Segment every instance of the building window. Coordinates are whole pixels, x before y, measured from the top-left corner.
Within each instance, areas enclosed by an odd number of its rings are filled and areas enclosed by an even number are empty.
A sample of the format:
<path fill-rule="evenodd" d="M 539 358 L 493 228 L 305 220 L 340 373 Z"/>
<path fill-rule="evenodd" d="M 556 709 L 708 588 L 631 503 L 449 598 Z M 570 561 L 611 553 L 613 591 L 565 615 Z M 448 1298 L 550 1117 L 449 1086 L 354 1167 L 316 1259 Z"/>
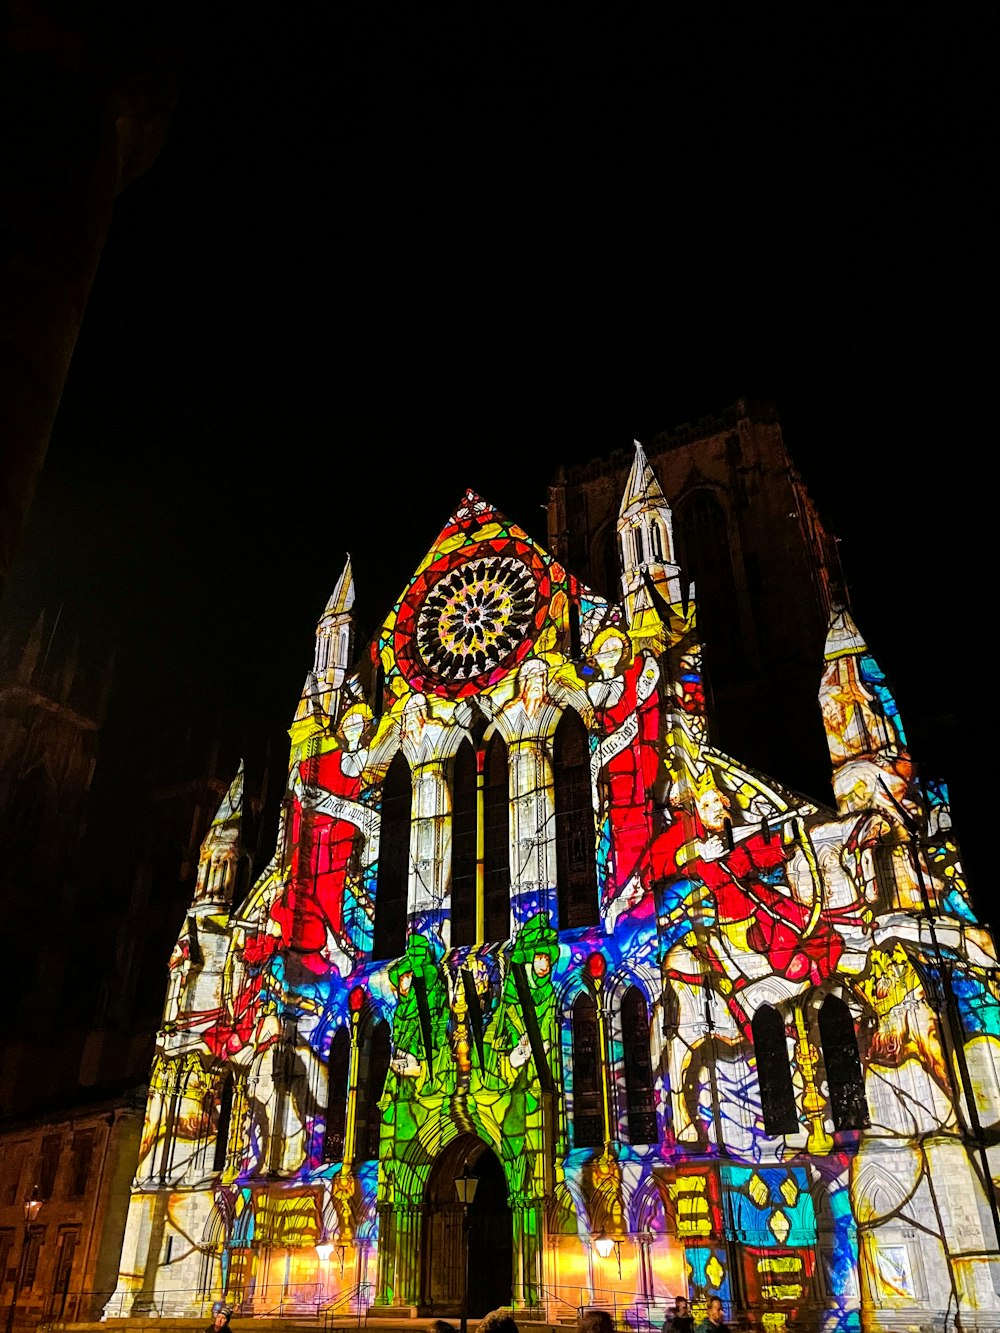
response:
<path fill-rule="evenodd" d="M 351 1041 L 347 1028 L 341 1025 L 334 1036 L 331 1045 L 328 1068 L 327 1114 L 323 1156 L 325 1162 L 343 1161 L 345 1151 L 346 1105 L 348 1086 Z"/>
<path fill-rule="evenodd" d="M 8 1279 L 8 1271 L 10 1267 L 10 1261 L 13 1244 L 14 1233 L 11 1228 L 0 1229 L 0 1286 Z"/>
<path fill-rule="evenodd" d="M 52 1290 L 53 1294 L 53 1313 L 64 1314 L 72 1282 L 72 1271 L 74 1260 L 80 1237 L 80 1227 L 62 1227 L 59 1232 L 57 1244 L 57 1258 Z"/>
<path fill-rule="evenodd" d="M 388 1023 L 381 1021 L 371 1028 L 361 1050 L 359 1064 L 359 1083 L 356 1122 L 355 1160 L 373 1160 L 378 1158 L 381 1121 L 381 1112 L 378 1103 L 383 1093 L 391 1055 L 390 1029 Z"/>
<path fill-rule="evenodd" d="M 96 1138 L 96 1131 L 91 1129 L 78 1132 L 73 1138 L 70 1189 L 70 1197 L 81 1197 L 86 1193 Z"/>
<path fill-rule="evenodd" d="M 212 1170 L 218 1172 L 225 1170 L 228 1157 L 229 1136 L 234 1092 L 234 1077 L 231 1071 L 225 1076 L 219 1095 L 217 1115 L 217 1127 Z"/>
<path fill-rule="evenodd" d="M 22 1290 L 27 1291 L 33 1287 L 37 1273 L 41 1249 L 44 1242 L 45 1227 L 32 1227 L 29 1232 L 26 1239 L 26 1245 L 22 1260 L 22 1273 L 21 1284 Z"/>
<path fill-rule="evenodd" d="M 479 827 L 479 799 L 477 773 L 477 754 L 468 741 L 462 743 L 456 756 L 453 771 L 452 828 L 451 941 L 453 947 L 476 943 L 477 850 Z"/>
<path fill-rule="evenodd" d="M 578 1148 L 599 1146 L 603 1141 L 602 1086 L 603 1073 L 600 1061 L 597 1006 L 590 993 L 582 992 L 574 1003 L 572 1017 L 572 1043 L 573 1057 L 572 1078 L 573 1112 L 571 1119 L 573 1134 L 573 1146 Z"/>
<path fill-rule="evenodd" d="M 654 519 L 651 523 L 651 542 L 653 558 L 658 562 L 662 563 L 664 559 L 662 536 L 661 530 L 658 522 Z"/>
<path fill-rule="evenodd" d="M 484 840 L 485 941 L 505 940 L 510 934 L 510 808 L 507 747 L 499 735 L 494 734 L 487 746 L 484 758 L 484 797 L 483 804 Z"/>
<path fill-rule="evenodd" d="M 460 747 L 454 765 L 451 918 L 451 944 L 456 947 L 480 942 L 477 931 L 480 854 L 481 847 L 484 941 L 506 939 L 510 929 L 509 816 L 508 758 L 506 745 L 496 733 L 485 747 L 480 742 L 476 750 L 466 741 Z"/>
<path fill-rule="evenodd" d="M 794 1092 L 788 1056 L 784 1022 L 777 1010 L 767 1004 L 757 1010 L 752 1023 L 752 1033 L 765 1131 L 771 1136 L 797 1132 L 798 1124 Z"/>
<path fill-rule="evenodd" d="M 594 812 L 589 767 L 589 744 L 587 731 L 581 719 L 572 709 L 566 709 L 556 729 L 553 752 L 558 907 L 560 930 L 597 925 L 599 913 L 598 908 Z"/>
<path fill-rule="evenodd" d="M 650 1047 L 650 1034 L 647 1007 L 643 996 L 637 987 L 633 986 L 626 991 L 621 1008 L 621 1021 L 627 1119 L 626 1125 L 629 1142 L 634 1145 L 656 1144 L 658 1138 Z"/>
<path fill-rule="evenodd" d="M 886 843 L 877 843 L 873 850 L 873 866 L 879 904 L 890 909 L 896 906 L 897 894 L 893 845 Z"/>
<path fill-rule="evenodd" d="M 389 767 L 382 790 L 379 844 L 374 914 L 373 959 L 397 958 L 405 950 L 407 894 L 410 862 L 411 780 L 409 765 L 401 752 L 397 752 Z"/>
<path fill-rule="evenodd" d="M 832 1120 L 836 1130 L 857 1130 L 869 1126 L 869 1115 L 864 1086 L 864 1082 L 853 1020 L 848 1006 L 837 996 L 829 995 L 819 1010 L 819 1028 L 827 1079 Z"/>
<path fill-rule="evenodd" d="M 61 1135 L 46 1135 L 42 1141 L 40 1155 L 36 1172 L 37 1197 L 42 1200 L 49 1200 L 52 1196 L 58 1168 L 61 1147 Z"/>

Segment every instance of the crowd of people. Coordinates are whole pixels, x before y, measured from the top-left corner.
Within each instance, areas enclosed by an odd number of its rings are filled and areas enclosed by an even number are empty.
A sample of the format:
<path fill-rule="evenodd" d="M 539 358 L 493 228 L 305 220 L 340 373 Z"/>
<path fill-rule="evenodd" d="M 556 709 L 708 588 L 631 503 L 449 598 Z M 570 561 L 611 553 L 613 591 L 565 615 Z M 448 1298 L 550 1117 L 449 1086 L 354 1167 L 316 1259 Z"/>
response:
<path fill-rule="evenodd" d="M 663 1325 L 663 1333 L 731 1333 L 725 1319 L 722 1301 L 717 1297 L 711 1297 L 707 1302 L 705 1315 L 696 1329 L 688 1298 L 677 1295 L 674 1304 L 674 1309 Z M 616 1333 L 616 1325 L 611 1313 L 604 1309 L 590 1307 L 581 1311 L 577 1319 L 576 1333 Z M 518 1325 L 512 1313 L 502 1308 L 486 1314 L 476 1322 L 476 1333 L 519 1333 Z M 229 1330 L 232 1311 L 231 1307 L 223 1306 L 217 1309 L 205 1333 L 225 1333 Z M 455 1326 L 438 1318 L 429 1325 L 427 1333 L 459 1333 Z"/>

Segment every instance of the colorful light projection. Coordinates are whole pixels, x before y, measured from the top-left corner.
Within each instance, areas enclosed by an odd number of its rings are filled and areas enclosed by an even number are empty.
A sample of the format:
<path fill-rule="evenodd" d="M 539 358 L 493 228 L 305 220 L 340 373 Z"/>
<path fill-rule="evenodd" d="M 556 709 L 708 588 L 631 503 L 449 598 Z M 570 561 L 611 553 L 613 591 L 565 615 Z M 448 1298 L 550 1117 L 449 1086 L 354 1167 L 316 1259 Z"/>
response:
<path fill-rule="evenodd" d="M 439 1175 L 492 1152 L 506 1186 L 495 1206 L 512 1248 L 510 1299 L 534 1310 L 613 1299 L 635 1325 L 658 1324 L 679 1283 L 699 1305 L 714 1295 L 761 1327 L 875 1328 L 899 1315 L 999 1317 L 998 1222 L 989 1149 L 1000 1124 L 1000 1024 L 994 944 L 972 914 L 943 786 L 919 787 L 887 683 L 846 612 L 833 615 L 819 697 L 834 769 L 835 812 L 787 791 L 709 746 L 693 595 L 682 596 L 669 509 L 639 449 L 620 511 L 624 604 L 607 605 L 470 491 L 355 666 L 349 564 L 317 628 L 317 652 L 294 723 L 289 779 L 275 857 L 242 905 L 231 907 L 240 793 L 235 786 L 206 841 L 198 892 L 175 955 L 114 1310 L 136 1308 L 154 1291 L 160 1309 L 190 1313 L 221 1294 L 253 1311 L 292 1299 L 304 1306 L 458 1309 L 438 1216 L 451 1197 Z M 183 1258 L 166 1259 L 151 1238 L 184 1233 Z M 429 1235 L 445 1249 L 430 1282 Z"/>

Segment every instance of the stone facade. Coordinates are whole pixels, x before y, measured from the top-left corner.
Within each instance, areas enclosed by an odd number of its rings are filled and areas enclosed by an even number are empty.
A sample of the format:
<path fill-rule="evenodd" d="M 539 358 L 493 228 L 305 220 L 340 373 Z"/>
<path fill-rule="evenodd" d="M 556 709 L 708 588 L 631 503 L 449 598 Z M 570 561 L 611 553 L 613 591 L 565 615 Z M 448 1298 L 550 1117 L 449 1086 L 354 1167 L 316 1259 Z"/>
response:
<path fill-rule="evenodd" d="M 588 1304 L 610 1305 L 636 1327 L 659 1327 L 672 1295 L 686 1289 L 699 1309 L 711 1295 L 757 1327 L 871 1328 L 1000 1325 L 997 1206 L 988 1154 L 1000 1122 L 1000 1017 L 994 944 L 971 910 L 943 785 L 918 782 L 895 701 L 853 620 L 832 598 L 814 668 L 835 801 L 818 805 L 714 745 L 706 712 L 698 612 L 660 479 L 638 446 L 620 489 L 614 533 L 620 580 L 610 601 L 473 492 L 468 491 L 371 641 L 355 656 L 350 562 L 318 623 L 315 655 L 292 726 L 289 775 L 273 860 L 237 904 L 243 771 L 239 772 L 203 845 L 196 890 L 172 960 L 117 1288 L 107 1315 L 199 1315 L 219 1299 L 256 1313 L 278 1310 L 479 1313 L 503 1303 L 537 1319 Z"/>

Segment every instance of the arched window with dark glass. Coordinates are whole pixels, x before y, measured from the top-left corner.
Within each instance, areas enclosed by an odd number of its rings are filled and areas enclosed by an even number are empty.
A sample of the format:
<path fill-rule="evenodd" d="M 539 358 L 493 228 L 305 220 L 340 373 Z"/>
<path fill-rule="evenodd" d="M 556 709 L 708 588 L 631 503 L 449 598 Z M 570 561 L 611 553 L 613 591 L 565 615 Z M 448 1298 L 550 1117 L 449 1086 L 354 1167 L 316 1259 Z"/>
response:
<path fill-rule="evenodd" d="M 340 1026 L 336 1033 L 331 1044 L 328 1066 L 327 1114 L 323 1156 L 325 1162 L 343 1161 L 345 1151 L 346 1106 L 350 1061 L 350 1037 L 346 1027 Z"/>
<path fill-rule="evenodd" d="M 359 1059 L 358 1094 L 356 1106 L 355 1159 L 360 1161 L 376 1159 L 378 1155 L 381 1120 L 381 1113 L 378 1103 L 383 1093 L 391 1055 L 390 1029 L 388 1023 L 381 1021 L 369 1029 L 363 1041 Z"/>
<path fill-rule="evenodd" d="M 372 957 L 377 960 L 397 957 L 403 953 L 405 946 L 407 897 L 410 855 L 411 777 L 409 766 L 402 752 L 397 752 L 390 765 L 382 789 L 378 859 L 375 897 Z"/>
<path fill-rule="evenodd" d="M 792 1079 L 788 1056 L 784 1022 L 777 1010 L 768 1005 L 762 1005 L 753 1017 L 752 1033 L 765 1131 L 770 1135 L 793 1134 L 799 1127 Z"/>
<path fill-rule="evenodd" d="M 452 947 L 476 944 L 477 845 L 478 841 L 479 804 L 477 782 L 477 755 L 471 743 L 464 741 L 455 758 L 453 772 L 452 815 L 451 932 Z"/>
<path fill-rule="evenodd" d="M 600 1062 L 597 1006 L 589 992 L 581 992 L 574 1004 L 572 1014 L 572 1048 L 573 1052 L 572 1079 L 573 1113 L 571 1121 L 574 1148 L 599 1146 L 603 1141 L 602 1079 L 604 1075 Z"/>
<path fill-rule="evenodd" d="M 212 1167 L 213 1171 L 224 1171 L 228 1158 L 229 1140 L 234 1094 L 234 1076 L 230 1070 L 226 1076 L 220 1089 L 217 1115 L 217 1124 Z"/>
<path fill-rule="evenodd" d="M 510 808 L 507 747 L 499 735 L 495 733 L 487 745 L 484 761 L 484 856 L 485 940 L 490 942 L 504 940 L 510 935 Z"/>
<path fill-rule="evenodd" d="M 498 734 L 494 734 L 483 749 L 474 750 L 470 743 L 464 741 L 456 756 L 453 773 L 452 879 L 451 898 L 451 944 L 457 946 L 481 942 L 477 937 L 478 855 L 482 847 L 483 930 L 485 942 L 507 939 L 510 931 L 509 806 L 508 757 L 506 745 Z"/>
<path fill-rule="evenodd" d="M 626 1127 L 629 1143 L 636 1145 L 655 1144 L 658 1138 L 650 1045 L 650 1033 L 647 1007 L 644 997 L 637 987 L 633 986 L 626 991 L 621 1008 L 621 1024 L 626 1105 Z"/>
<path fill-rule="evenodd" d="M 590 776 L 588 734 L 580 717 L 571 709 L 566 709 L 556 729 L 553 748 L 553 763 L 559 928 L 564 930 L 598 924 L 598 907 L 594 811 Z"/>
<path fill-rule="evenodd" d="M 869 1112 L 865 1094 L 864 1081 L 853 1019 L 847 1005 L 838 996 L 830 995 L 824 1001 L 819 1012 L 819 1027 L 830 1101 L 831 1115 L 836 1130 L 854 1130 L 866 1128 L 869 1124 Z"/>
<path fill-rule="evenodd" d="M 687 576 L 694 579 L 698 591 L 699 627 L 706 650 L 706 666 L 717 683 L 731 682 L 744 668 L 739 596 L 735 577 L 729 527 L 725 512 L 717 499 L 708 489 L 698 489 L 684 500 L 679 510 L 677 528 L 683 544 L 683 567 Z"/>
<path fill-rule="evenodd" d="M 659 522 L 655 518 L 651 522 L 651 527 L 650 531 L 652 556 L 656 561 L 664 562 L 664 552 L 663 537 Z"/>

